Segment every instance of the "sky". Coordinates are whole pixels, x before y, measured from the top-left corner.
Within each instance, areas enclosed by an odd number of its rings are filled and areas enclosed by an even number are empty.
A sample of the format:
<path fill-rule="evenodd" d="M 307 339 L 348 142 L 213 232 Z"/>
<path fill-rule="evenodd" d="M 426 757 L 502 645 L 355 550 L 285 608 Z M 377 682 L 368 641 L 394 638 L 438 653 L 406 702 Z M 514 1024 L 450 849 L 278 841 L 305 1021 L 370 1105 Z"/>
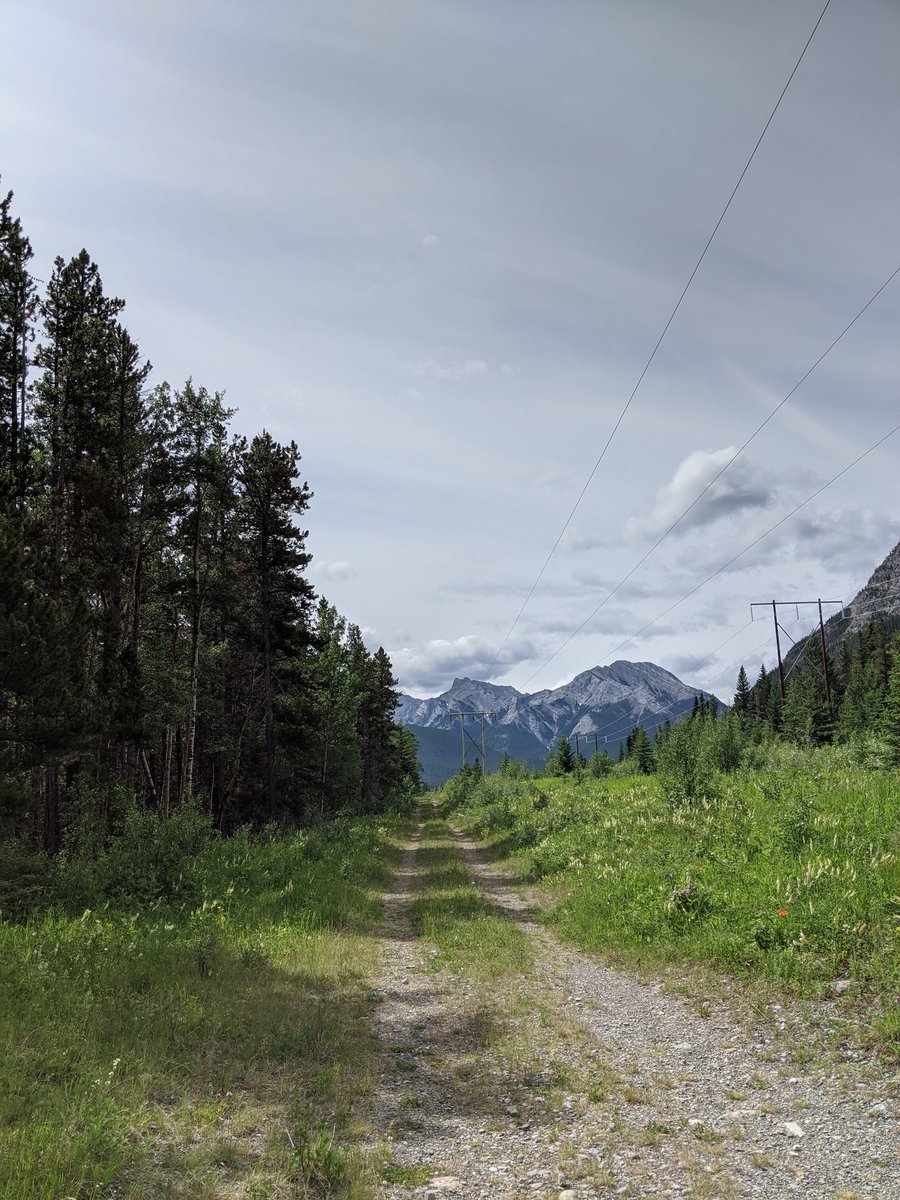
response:
<path fill-rule="evenodd" d="M 0 174 L 33 246 L 38 277 L 85 246 L 100 267 L 106 291 L 127 301 L 122 319 L 153 366 L 152 383 L 193 381 L 225 392 L 238 432 L 297 440 L 314 499 L 307 515 L 314 586 L 390 655 L 403 690 L 432 696 L 463 675 L 539 691 L 616 658 L 654 662 L 728 700 L 740 665 L 774 664 L 771 620 L 749 621 L 752 600 L 850 600 L 900 537 L 899 433 L 778 526 L 779 522 L 900 422 L 900 277 L 896 278 L 659 547 L 611 594 L 900 264 L 900 6 L 892 0 L 832 1 L 669 329 L 568 526 L 568 519 L 819 17 L 825 0 L 327 0 L 0 0 Z M 783 610 L 793 637 L 809 631 L 813 609 Z"/>

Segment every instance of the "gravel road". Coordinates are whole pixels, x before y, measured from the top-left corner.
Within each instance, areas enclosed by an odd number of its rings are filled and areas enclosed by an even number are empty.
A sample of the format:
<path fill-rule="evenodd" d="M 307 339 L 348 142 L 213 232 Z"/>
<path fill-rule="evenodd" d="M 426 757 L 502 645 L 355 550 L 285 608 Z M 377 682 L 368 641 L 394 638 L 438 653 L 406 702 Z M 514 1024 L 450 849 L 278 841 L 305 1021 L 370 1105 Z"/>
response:
<path fill-rule="evenodd" d="M 826 1061 L 803 1045 L 800 1025 L 775 1008 L 754 1023 L 726 1000 L 707 1005 L 704 1014 L 657 982 L 644 982 L 560 943 L 532 919 L 529 900 L 461 834 L 457 843 L 470 868 L 499 909 L 521 924 L 535 957 L 516 978 L 488 989 L 463 975 L 431 969 L 434 949 L 413 934 L 407 910 L 421 883 L 416 857 L 419 834 L 412 839 L 392 891 L 384 897 L 384 956 L 375 1029 L 381 1043 L 377 1087 L 366 1116 L 394 1165 L 380 1193 L 384 1198 L 545 1198 L 575 1200 L 592 1196 L 677 1197 L 704 1200 L 744 1197 L 900 1200 L 900 1160 L 895 1116 L 896 1074 L 864 1058 Z"/>

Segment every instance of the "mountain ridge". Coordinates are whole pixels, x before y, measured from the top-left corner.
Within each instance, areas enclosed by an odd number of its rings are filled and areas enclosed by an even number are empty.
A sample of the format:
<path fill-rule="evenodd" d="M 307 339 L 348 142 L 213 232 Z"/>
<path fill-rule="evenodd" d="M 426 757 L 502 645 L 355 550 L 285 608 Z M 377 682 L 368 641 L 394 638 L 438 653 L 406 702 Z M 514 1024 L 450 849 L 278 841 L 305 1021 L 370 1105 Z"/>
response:
<path fill-rule="evenodd" d="M 824 623 L 825 641 L 828 655 L 835 658 L 842 642 L 856 638 L 862 630 L 879 618 L 884 618 L 889 632 L 900 627 L 900 542 L 898 542 L 875 569 L 866 583 L 842 611 L 831 616 Z M 790 670 L 796 660 L 811 643 L 811 639 L 819 640 L 819 633 L 816 629 L 789 649 L 784 656 L 785 669 Z"/>
<path fill-rule="evenodd" d="M 489 765 L 505 751 L 533 766 L 541 766 L 550 748 L 561 735 L 580 740 L 584 754 L 603 748 L 614 757 L 635 725 L 642 723 L 651 737 L 664 722 L 676 720 L 690 712 L 698 695 L 708 699 L 712 693 L 691 687 L 655 663 L 618 660 L 610 665 L 589 668 L 561 687 L 526 694 L 510 686 L 458 676 L 444 693 L 423 699 L 401 693 L 395 719 L 414 732 L 428 730 L 419 739 L 423 769 L 428 783 L 439 782 L 453 774 L 461 761 L 461 738 L 458 711 L 492 713 L 484 719 Z M 480 758 L 481 720 L 467 722 L 467 759 Z"/>

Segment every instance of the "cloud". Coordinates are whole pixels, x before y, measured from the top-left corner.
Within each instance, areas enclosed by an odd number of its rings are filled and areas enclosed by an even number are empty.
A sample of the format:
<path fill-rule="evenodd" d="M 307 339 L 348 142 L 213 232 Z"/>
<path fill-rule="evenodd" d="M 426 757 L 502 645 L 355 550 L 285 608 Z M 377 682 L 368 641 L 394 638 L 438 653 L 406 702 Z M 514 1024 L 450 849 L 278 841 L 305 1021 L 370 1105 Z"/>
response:
<path fill-rule="evenodd" d="M 315 562 L 311 568 L 311 574 L 315 577 L 331 580 L 347 580 L 356 576 L 357 570 L 348 562 L 342 561 L 334 562 Z"/>
<path fill-rule="evenodd" d="M 777 491 L 775 484 L 747 460 L 740 460 L 717 478 L 736 453 L 736 447 L 727 447 L 717 450 L 697 450 L 682 460 L 670 481 L 658 491 L 649 514 L 645 518 L 632 517 L 624 524 L 628 536 L 657 536 L 665 531 L 691 506 L 677 527 L 680 534 L 740 513 L 768 508 L 775 502 Z"/>
<path fill-rule="evenodd" d="M 454 676 L 461 674 L 484 679 L 490 670 L 497 650 L 497 643 L 476 635 L 464 635 L 454 640 L 434 639 L 421 645 L 391 651 L 390 657 L 401 686 L 405 690 L 439 692 L 448 686 Z M 534 657 L 539 652 L 528 638 L 518 637 L 509 641 L 502 651 L 493 674 L 503 673 L 496 668 L 505 668 Z"/>
<path fill-rule="evenodd" d="M 488 369 L 488 364 L 482 359 L 450 360 L 441 361 L 433 359 L 427 359 L 416 362 L 411 368 L 414 374 L 435 378 L 458 381 L 468 377 L 485 373 Z"/>
<path fill-rule="evenodd" d="M 537 489 L 570 490 L 577 486 L 578 481 L 571 472 L 554 465 L 547 465 L 540 470 L 530 481 Z"/>
<path fill-rule="evenodd" d="M 439 244 L 440 240 L 436 234 L 432 233 L 426 233 L 421 239 L 421 245 L 424 247 L 430 247 Z"/>

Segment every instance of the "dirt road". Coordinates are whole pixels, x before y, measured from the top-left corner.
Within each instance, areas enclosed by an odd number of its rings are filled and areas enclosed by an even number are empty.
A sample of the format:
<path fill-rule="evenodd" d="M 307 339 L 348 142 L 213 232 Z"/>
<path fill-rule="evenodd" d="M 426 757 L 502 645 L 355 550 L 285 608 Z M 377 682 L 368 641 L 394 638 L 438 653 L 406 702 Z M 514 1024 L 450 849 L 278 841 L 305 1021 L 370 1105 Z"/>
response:
<path fill-rule="evenodd" d="M 519 944 L 521 964 L 512 970 L 492 971 L 492 945 L 482 917 L 470 937 L 463 913 L 443 952 L 414 926 L 415 904 L 428 888 L 427 848 L 434 843 L 434 821 L 411 839 L 393 889 L 384 899 L 384 964 L 375 1029 L 381 1044 L 377 1085 L 366 1116 L 390 1156 L 381 1195 L 387 1198 L 551 1197 L 566 1200 L 592 1196 L 723 1198 L 742 1197 L 900 1200 L 900 1163 L 894 1107 L 896 1088 L 884 1064 L 826 1058 L 806 1044 L 788 1015 L 775 1009 L 754 1022 L 725 999 L 702 1009 L 654 981 L 640 981 L 558 942 L 538 923 L 516 883 L 496 871 L 464 836 L 445 829 L 442 838 L 490 899 L 489 914 L 516 928 L 518 942 L 503 941 L 504 953 Z M 454 959 L 453 938 L 467 950 L 461 962 Z M 440 900 L 447 912 L 453 909 L 453 893 Z"/>

